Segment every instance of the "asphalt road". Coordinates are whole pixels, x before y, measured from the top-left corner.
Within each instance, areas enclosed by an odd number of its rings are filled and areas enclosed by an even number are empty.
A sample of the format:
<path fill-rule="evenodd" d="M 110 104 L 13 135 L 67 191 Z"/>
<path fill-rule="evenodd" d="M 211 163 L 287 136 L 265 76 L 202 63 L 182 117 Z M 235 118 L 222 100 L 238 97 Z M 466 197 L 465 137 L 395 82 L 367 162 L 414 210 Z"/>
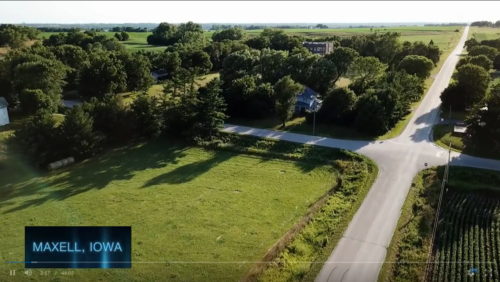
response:
<path fill-rule="evenodd" d="M 317 282 L 330 281 L 376 281 L 401 212 L 401 209 L 410 188 L 412 180 L 418 172 L 426 167 L 425 162 L 429 167 L 447 164 L 449 152 L 431 142 L 432 126 L 439 122 L 440 93 L 447 87 L 463 49 L 469 28 L 467 26 L 458 44 L 446 60 L 430 88 L 405 129 L 399 137 L 383 141 L 359 141 L 319 137 L 226 124 L 223 131 L 242 134 L 335 148 L 347 149 L 367 156 L 376 162 L 380 173 L 356 214 L 353 218 L 338 244 L 324 265 L 316 279 Z M 451 151 L 451 165 L 476 167 L 500 171 L 500 161 L 473 157 Z"/>

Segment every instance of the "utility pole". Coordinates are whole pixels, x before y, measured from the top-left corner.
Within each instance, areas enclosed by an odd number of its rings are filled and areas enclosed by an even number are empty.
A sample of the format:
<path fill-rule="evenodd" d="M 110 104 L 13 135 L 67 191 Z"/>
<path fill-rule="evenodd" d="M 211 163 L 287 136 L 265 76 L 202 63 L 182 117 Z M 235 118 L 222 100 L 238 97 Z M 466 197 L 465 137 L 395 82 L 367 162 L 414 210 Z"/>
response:
<path fill-rule="evenodd" d="M 313 112 L 313 130 L 312 135 L 315 136 L 315 130 L 316 116 L 315 118 L 316 114 L 316 110 L 314 111 Z"/>
<path fill-rule="evenodd" d="M 448 182 L 450 162 L 451 160 L 451 142 L 449 143 L 448 158 L 443 177 L 441 185 L 439 198 L 434 221 L 430 244 L 430 247 L 427 261 L 424 281 L 427 281 L 435 263 L 432 261 L 434 256 L 434 249 L 435 245 L 434 243 L 439 223 L 439 219 L 441 206 L 446 186 Z M 451 114 L 451 109 L 450 112 Z"/>

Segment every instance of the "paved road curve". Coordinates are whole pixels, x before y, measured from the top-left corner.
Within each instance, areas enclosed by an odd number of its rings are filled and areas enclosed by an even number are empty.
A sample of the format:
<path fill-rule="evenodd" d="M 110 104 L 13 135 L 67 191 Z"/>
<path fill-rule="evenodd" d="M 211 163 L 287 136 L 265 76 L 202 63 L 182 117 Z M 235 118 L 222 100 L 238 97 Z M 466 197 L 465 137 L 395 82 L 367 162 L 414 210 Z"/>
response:
<path fill-rule="evenodd" d="M 325 263 L 316 280 L 317 282 L 330 281 L 376 281 L 401 212 L 402 206 L 408 193 L 413 178 L 421 170 L 425 168 L 425 162 L 430 166 L 436 166 L 446 164 L 448 157 L 448 151 L 435 145 L 431 139 L 432 126 L 438 122 L 440 101 L 440 93 L 447 87 L 463 49 L 469 28 L 467 26 L 457 46 L 446 60 L 430 88 L 405 129 L 401 135 L 395 138 L 383 141 L 357 141 L 319 137 L 226 124 L 223 131 L 235 133 L 321 146 L 346 149 L 354 151 L 369 157 L 377 163 L 379 170 L 379 175 L 333 252 Z M 451 157 L 451 165 L 468 166 L 496 170 L 500 170 L 500 161 L 478 158 L 452 152 Z"/>

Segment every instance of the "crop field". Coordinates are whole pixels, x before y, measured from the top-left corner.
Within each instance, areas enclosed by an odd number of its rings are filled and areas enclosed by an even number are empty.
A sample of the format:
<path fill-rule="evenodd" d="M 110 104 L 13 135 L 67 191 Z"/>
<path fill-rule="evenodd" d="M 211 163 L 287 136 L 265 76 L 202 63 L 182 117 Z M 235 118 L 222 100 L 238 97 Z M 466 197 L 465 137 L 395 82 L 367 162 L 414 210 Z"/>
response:
<path fill-rule="evenodd" d="M 437 249 L 434 260 L 434 267 L 430 273 L 431 281 L 500 281 L 500 259 L 500 197 L 476 193 L 452 191 L 446 194 L 446 204 L 441 213 L 440 226 L 436 240 Z"/>
<path fill-rule="evenodd" d="M 447 189 L 443 197 L 438 228 L 434 243 L 434 250 L 427 278 L 428 281 L 499 281 L 500 261 L 500 172 L 466 167 L 451 167 Z M 424 281 L 428 256 L 430 252 L 433 223 L 437 206 L 444 167 L 438 167 L 425 170 L 419 173 L 414 179 L 412 186 L 402 209 L 402 213 L 388 250 L 385 262 L 379 276 L 379 281 Z"/>

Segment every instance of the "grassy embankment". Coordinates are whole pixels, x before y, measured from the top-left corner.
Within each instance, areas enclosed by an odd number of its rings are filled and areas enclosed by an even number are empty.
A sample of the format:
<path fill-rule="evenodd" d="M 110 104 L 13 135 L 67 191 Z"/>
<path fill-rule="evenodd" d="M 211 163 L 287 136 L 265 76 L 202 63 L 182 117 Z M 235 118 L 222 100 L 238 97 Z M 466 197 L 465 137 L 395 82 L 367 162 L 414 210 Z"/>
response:
<path fill-rule="evenodd" d="M 5 261 L 22 261 L 24 256 L 24 225 L 131 225 L 133 234 L 132 250 L 133 268 L 125 270 L 80 270 L 67 279 L 94 281 L 101 279 L 109 281 L 139 280 L 204 281 L 235 281 L 245 275 L 287 231 L 298 223 L 316 201 L 331 192 L 332 187 L 348 187 L 367 182 L 375 176 L 376 170 L 370 161 L 351 153 L 284 142 L 260 140 L 249 137 L 236 137 L 215 149 L 188 146 L 171 140 L 160 139 L 115 149 L 68 168 L 52 172 L 44 172 L 33 168 L 9 142 L 19 121 L 14 121 L 12 125 L 0 128 L 0 212 L 3 224 L 0 230 L 0 260 Z M 8 279 L 8 269 L 23 270 L 23 265 L 0 264 L 0 280 Z M 333 217 L 347 223 L 355 205 L 351 205 L 346 211 Z M 361 186 L 353 197 L 360 201 L 369 186 Z M 355 178 L 345 178 L 351 171 L 355 171 Z"/>
<path fill-rule="evenodd" d="M 433 261 L 436 270 L 429 276 L 438 281 L 459 281 L 461 277 L 465 279 L 471 267 L 476 267 L 480 270 L 479 275 L 488 281 L 495 281 L 500 278 L 498 274 L 499 258 L 498 247 L 500 236 L 500 172 L 469 168 L 457 167 L 451 167 L 449 179 L 448 192 L 444 194 L 439 227 L 436 237 L 437 251 Z M 414 180 L 408 196 L 403 207 L 401 216 L 389 247 L 385 263 L 380 273 L 379 281 L 422 281 L 425 274 L 426 264 L 430 248 L 432 227 L 443 171 L 443 167 L 424 170 L 419 173 Z M 491 268 L 495 276 L 490 278 L 486 268 Z"/>

